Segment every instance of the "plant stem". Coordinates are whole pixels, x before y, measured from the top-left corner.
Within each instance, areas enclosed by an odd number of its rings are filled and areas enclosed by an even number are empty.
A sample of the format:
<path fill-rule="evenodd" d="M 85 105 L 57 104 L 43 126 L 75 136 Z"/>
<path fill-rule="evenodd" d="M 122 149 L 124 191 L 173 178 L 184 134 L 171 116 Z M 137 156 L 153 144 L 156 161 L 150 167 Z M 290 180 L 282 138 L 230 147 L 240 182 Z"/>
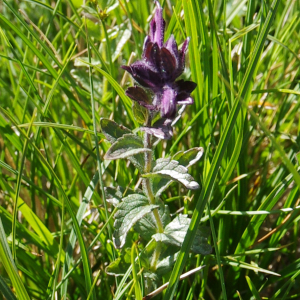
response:
<path fill-rule="evenodd" d="M 150 178 L 144 178 L 143 181 L 143 186 L 146 193 L 148 197 L 150 204 L 156 204 L 155 197 L 153 193 L 151 185 Z M 153 153 L 152 151 L 150 152 L 145 152 L 145 162 L 144 173 L 148 173 L 151 172 L 152 168 L 152 163 Z M 158 212 L 158 209 L 154 209 L 153 212 L 154 216 L 156 220 L 158 232 L 161 233 L 163 232 L 163 225 Z M 152 150 L 151 137 L 151 135 L 145 132 L 144 137 L 144 147 Z M 147 126 L 151 126 L 151 118 L 149 115 L 147 122 Z"/>
<path fill-rule="evenodd" d="M 155 197 L 153 193 L 151 185 L 150 178 L 144 178 L 143 181 L 143 187 L 149 200 L 150 204 L 156 204 Z M 157 241 L 157 246 L 155 250 L 154 251 L 153 257 L 151 263 L 150 269 L 154 271 L 156 270 L 157 261 L 158 261 L 161 251 L 161 243 Z M 144 172 L 147 173 L 151 172 L 152 168 L 153 151 L 150 152 L 145 152 L 145 163 Z M 164 230 L 162 221 L 159 215 L 158 209 L 154 209 L 153 214 L 155 218 L 157 226 L 157 232 L 161 234 Z M 152 150 L 151 135 L 145 132 L 144 137 L 144 147 Z M 152 117 L 148 116 L 147 124 L 145 125 L 150 126 L 151 126 L 151 118 Z"/>

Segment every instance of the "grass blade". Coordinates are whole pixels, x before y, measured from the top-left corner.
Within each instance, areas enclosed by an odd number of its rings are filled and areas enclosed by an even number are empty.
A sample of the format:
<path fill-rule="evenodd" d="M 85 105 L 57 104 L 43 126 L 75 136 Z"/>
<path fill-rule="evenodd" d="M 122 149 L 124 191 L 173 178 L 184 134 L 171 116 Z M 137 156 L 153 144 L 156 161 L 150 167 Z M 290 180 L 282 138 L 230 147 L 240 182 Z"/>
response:
<path fill-rule="evenodd" d="M 23 283 L 18 273 L 18 271 L 14 262 L 13 259 L 11 252 L 7 243 L 6 237 L 2 223 L 1 217 L 0 219 L 0 257 L 3 265 L 11 281 L 14 288 L 15 288 L 18 299 L 23 300 L 30 300 L 30 299 L 25 288 Z"/>
<path fill-rule="evenodd" d="M 0 289 L 3 296 L 8 300 L 17 300 L 17 299 L 14 294 L 13 294 L 11 290 L 7 285 L 4 279 L 0 276 Z"/>
<path fill-rule="evenodd" d="M 239 112 L 241 107 L 240 100 L 238 99 L 244 99 L 246 95 L 250 92 L 253 76 L 256 70 L 256 65 L 260 56 L 268 33 L 280 2 L 279 0 L 274 0 L 271 6 L 266 20 L 262 28 L 256 45 L 240 89 L 238 97 L 235 101 L 234 105 L 231 111 L 216 152 L 213 159 L 209 173 L 196 205 L 190 225 L 190 226 L 179 254 L 170 278 L 170 284 L 163 299 L 165 300 L 172 299 L 174 295 L 178 282 L 179 277 L 184 267 L 190 247 L 191 247 L 192 243 L 206 204 L 209 200 L 209 196 L 213 186 L 224 154 Z"/>

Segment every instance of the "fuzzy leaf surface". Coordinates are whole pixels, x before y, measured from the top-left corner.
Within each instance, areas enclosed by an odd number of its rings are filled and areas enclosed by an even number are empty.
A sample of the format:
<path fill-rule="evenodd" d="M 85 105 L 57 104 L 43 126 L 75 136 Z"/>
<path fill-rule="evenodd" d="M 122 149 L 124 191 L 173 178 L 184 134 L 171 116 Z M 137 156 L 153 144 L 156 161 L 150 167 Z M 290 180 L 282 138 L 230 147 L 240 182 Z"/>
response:
<path fill-rule="evenodd" d="M 152 178 L 153 190 L 156 196 L 162 193 L 162 191 L 168 187 L 173 180 L 177 181 L 184 185 L 188 189 L 193 189 L 191 190 L 197 189 L 200 187 L 199 185 L 189 173 L 188 175 L 188 169 L 184 166 L 180 165 L 178 161 L 172 160 L 168 158 L 164 158 L 156 160 L 156 164 L 153 169 L 152 173 L 145 174 L 142 176 Z M 163 178 L 164 180 L 160 180 Z M 159 179 L 155 178 L 158 177 Z"/>
<path fill-rule="evenodd" d="M 164 243 L 176 246 L 181 247 L 190 224 L 191 219 L 188 218 L 187 215 L 179 215 L 170 223 L 165 227 L 164 233 L 157 233 L 152 236 L 156 241 L 160 241 Z M 191 250 L 196 253 L 205 255 L 211 253 L 212 249 L 210 245 L 208 244 L 207 239 L 210 233 L 208 228 L 202 226 L 198 228 L 194 242 L 192 246 Z"/>
<path fill-rule="evenodd" d="M 108 141 L 113 144 L 114 143 L 124 135 L 128 134 L 132 134 L 131 130 L 122 125 L 120 125 L 113 121 L 105 118 L 100 119 L 100 126 L 101 124 L 102 131 Z M 141 172 L 143 172 L 144 166 L 144 155 L 143 153 L 139 153 L 132 156 L 127 157 L 134 166 L 138 168 Z M 139 147 L 143 148 L 143 144 L 142 146 L 139 142 Z M 139 139 L 139 137 L 136 138 Z"/>
<path fill-rule="evenodd" d="M 134 227 L 135 231 L 137 231 L 141 236 L 143 238 L 148 241 L 151 239 L 152 235 L 156 233 L 157 231 L 157 227 L 155 218 L 153 214 L 146 214 L 142 219 L 138 221 Z M 158 212 L 161 220 L 164 227 L 171 221 L 169 209 L 169 207 L 161 202 L 159 204 Z"/>
<path fill-rule="evenodd" d="M 181 151 L 175 154 L 172 158 L 173 160 L 177 160 L 179 163 L 179 164 L 184 166 L 188 168 L 198 162 L 203 155 L 204 151 L 202 147 L 194 147 L 196 148 L 192 148 L 186 151 Z"/>
<path fill-rule="evenodd" d="M 140 189 L 134 190 L 130 188 L 126 188 L 126 189 L 120 186 L 117 187 L 106 187 L 104 188 L 105 192 L 105 197 L 106 201 L 112 204 L 112 205 L 116 207 L 122 200 L 123 197 L 133 194 L 139 194 L 143 195 L 143 193 Z"/>
<path fill-rule="evenodd" d="M 112 160 L 126 158 L 141 153 L 147 152 L 151 152 L 152 150 L 146 148 L 142 148 L 144 147 L 142 138 L 134 134 L 124 134 L 124 135 L 116 140 L 108 150 L 104 157 L 104 159 Z"/>
<path fill-rule="evenodd" d="M 187 168 L 193 165 L 198 161 L 199 161 L 203 154 L 203 148 L 201 147 L 196 147 L 190 149 L 186 151 L 181 151 L 175 154 L 172 158 L 173 160 L 177 160 L 179 164 Z M 166 190 L 173 181 L 173 180 L 166 178 L 154 177 L 150 180 L 152 180 L 153 191 L 155 196 L 158 197 L 161 195 L 164 190 Z"/>
<path fill-rule="evenodd" d="M 128 134 L 133 133 L 129 129 L 122 125 L 120 125 L 113 121 L 105 118 L 101 118 L 100 123 L 102 131 L 106 138 L 109 142 L 114 143 L 117 139 L 121 138 L 124 134 Z"/>
<path fill-rule="evenodd" d="M 145 196 L 138 194 L 133 194 L 123 198 L 121 203 L 117 206 L 118 210 L 115 216 L 115 220 L 114 224 L 115 230 L 113 236 L 113 241 L 116 248 L 121 248 L 125 245 L 126 237 L 128 232 L 136 222 L 137 222 L 147 214 L 153 210 L 159 207 L 158 205 L 150 205 L 148 200 Z"/>

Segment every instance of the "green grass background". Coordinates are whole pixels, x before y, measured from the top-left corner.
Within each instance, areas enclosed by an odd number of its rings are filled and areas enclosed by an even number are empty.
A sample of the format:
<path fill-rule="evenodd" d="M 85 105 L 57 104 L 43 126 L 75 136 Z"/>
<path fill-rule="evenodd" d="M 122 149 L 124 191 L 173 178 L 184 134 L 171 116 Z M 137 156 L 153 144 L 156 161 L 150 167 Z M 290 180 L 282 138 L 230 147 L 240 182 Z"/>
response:
<path fill-rule="evenodd" d="M 103 138 L 99 125 L 100 117 L 109 118 L 132 129 L 138 126 L 131 111 L 131 101 L 123 91 L 134 82 L 119 66 L 135 61 L 141 56 L 143 43 L 154 8 L 154 2 L 143 0 L 101 0 L 83 3 L 77 0 L 45 1 L 20 1 L 4 0 L 0 4 L 0 254 L 0 299 L 107 299 L 140 299 L 142 293 L 141 270 L 128 270 L 125 276 L 115 277 L 106 274 L 105 267 L 122 254 L 112 246 L 113 208 L 105 202 L 104 186 L 134 187 L 140 177 L 136 169 L 125 161 L 107 162 L 102 159 L 109 145 Z M 169 288 L 154 299 L 300 299 L 299 186 L 299 132 L 300 2 L 292 0 L 256 1 L 162 0 L 167 28 L 166 37 L 173 33 L 179 46 L 188 35 L 191 39 L 184 78 L 197 81 L 197 88 L 193 93 L 195 104 L 188 107 L 175 128 L 173 140 L 158 144 L 156 156 L 168 156 L 193 147 L 204 147 L 204 157 L 189 171 L 201 185 L 201 190 L 188 192 L 175 183 L 162 196 L 168 202 L 172 214 L 183 212 L 192 218 L 190 229 L 173 270 L 162 279 L 170 282 Z M 204 257 L 189 253 L 193 236 L 199 223 L 210 227 L 213 253 Z M 201 271 L 178 283 L 180 274 L 206 264 Z M 138 235 L 131 232 L 129 245 L 138 240 Z M 93 15 L 96 5 L 103 10 Z"/>

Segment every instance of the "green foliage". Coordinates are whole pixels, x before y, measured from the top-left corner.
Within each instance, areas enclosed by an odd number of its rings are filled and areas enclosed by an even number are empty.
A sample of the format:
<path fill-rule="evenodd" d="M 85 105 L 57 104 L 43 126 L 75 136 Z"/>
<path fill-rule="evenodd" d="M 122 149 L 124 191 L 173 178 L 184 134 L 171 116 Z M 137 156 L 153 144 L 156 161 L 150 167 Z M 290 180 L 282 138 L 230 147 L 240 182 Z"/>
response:
<path fill-rule="evenodd" d="M 143 142 L 142 138 L 136 135 L 132 134 L 125 134 L 125 135 L 118 139 L 112 145 L 106 153 L 104 158 L 110 160 L 125 158 L 136 155 L 137 154 L 146 152 L 150 152 L 151 150 L 144 148 L 143 147 Z"/>
<path fill-rule="evenodd" d="M 157 228 L 156 221 L 153 215 L 154 214 L 146 214 L 145 217 L 138 221 L 134 227 L 134 230 L 140 234 L 142 238 L 149 241 L 157 232 Z M 157 201 L 158 206 L 158 213 L 161 221 L 164 228 L 171 222 L 169 207 L 166 205 L 161 201 Z"/>
<path fill-rule="evenodd" d="M 198 189 L 199 185 L 190 174 L 187 173 L 187 168 L 181 165 L 179 165 L 179 162 L 174 160 L 170 160 L 169 158 L 163 158 L 161 159 L 157 159 L 154 167 L 151 173 L 144 174 L 143 177 L 150 178 L 160 177 L 159 178 L 160 181 L 162 177 L 163 178 L 174 180 L 179 182 L 183 185 L 188 189 L 193 189 L 191 190 Z M 154 188 L 155 191 L 158 188 Z"/>
<path fill-rule="evenodd" d="M 175 246 L 181 247 L 184 239 L 186 235 L 190 223 L 190 219 L 185 215 L 179 215 L 168 224 L 165 228 L 164 233 L 157 233 L 152 236 L 157 241 L 163 242 L 163 243 Z M 210 234 L 206 227 L 198 227 L 194 241 L 193 245 L 190 249 L 196 253 L 206 255 L 211 253 L 211 246 L 207 243 L 207 239 Z"/>
<path fill-rule="evenodd" d="M 128 232 L 135 223 L 142 218 L 147 214 L 159 206 L 155 205 L 149 205 L 148 198 L 142 195 L 136 194 L 132 194 L 122 199 L 122 202 L 117 206 L 118 210 L 115 216 L 115 220 L 114 227 L 115 228 L 114 235 L 114 243 L 117 248 L 121 248 L 124 246 L 126 238 Z"/>
<path fill-rule="evenodd" d="M 132 103 L 123 90 L 133 82 L 120 67 L 139 59 L 154 7 L 153 2 L 144 0 L 55 1 L 4 1 L 1 6 L 0 21 L 0 177 L 0 298 L 13 299 L 140 299 L 169 280 L 168 290 L 157 295 L 155 299 L 203 299 L 296 299 L 300 297 L 298 287 L 300 283 L 299 260 L 299 105 L 300 35 L 299 2 L 290 0 L 258 1 L 214 1 L 179 0 L 161 1 L 168 27 L 166 36 L 173 34 L 179 46 L 186 37 L 191 37 L 184 79 L 197 81 L 197 88 L 192 95 L 196 104 L 188 106 L 174 128 L 174 138 L 169 141 L 154 141 L 156 146 L 152 172 L 141 175 L 144 165 L 144 146 L 141 133 L 135 129 L 145 120 L 145 112 L 136 108 L 132 112 Z M 156 199 L 153 205 L 145 202 L 139 178 L 150 178 Z M 201 266 L 206 265 L 201 271 L 178 283 L 181 274 Z M 165 232 L 156 233 L 156 220 L 152 212 L 156 207 Z M 160 242 L 161 252 L 156 270 L 151 269 L 151 261 Z M 146 204 L 140 212 L 135 211 L 136 200 Z M 112 240 L 116 238 L 123 249 L 115 249 Z M 121 157 L 129 160 L 116 160 Z"/>
<path fill-rule="evenodd" d="M 116 123 L 115 122 L 108 119 L 103 118 L 100 120 L 101 130 L 104 135 L 109 142 L 114 143 L 117 139 L 122 137 L 125 134 L 130 134 L 131 132 L 130 130 L 123 126 Z"/>

